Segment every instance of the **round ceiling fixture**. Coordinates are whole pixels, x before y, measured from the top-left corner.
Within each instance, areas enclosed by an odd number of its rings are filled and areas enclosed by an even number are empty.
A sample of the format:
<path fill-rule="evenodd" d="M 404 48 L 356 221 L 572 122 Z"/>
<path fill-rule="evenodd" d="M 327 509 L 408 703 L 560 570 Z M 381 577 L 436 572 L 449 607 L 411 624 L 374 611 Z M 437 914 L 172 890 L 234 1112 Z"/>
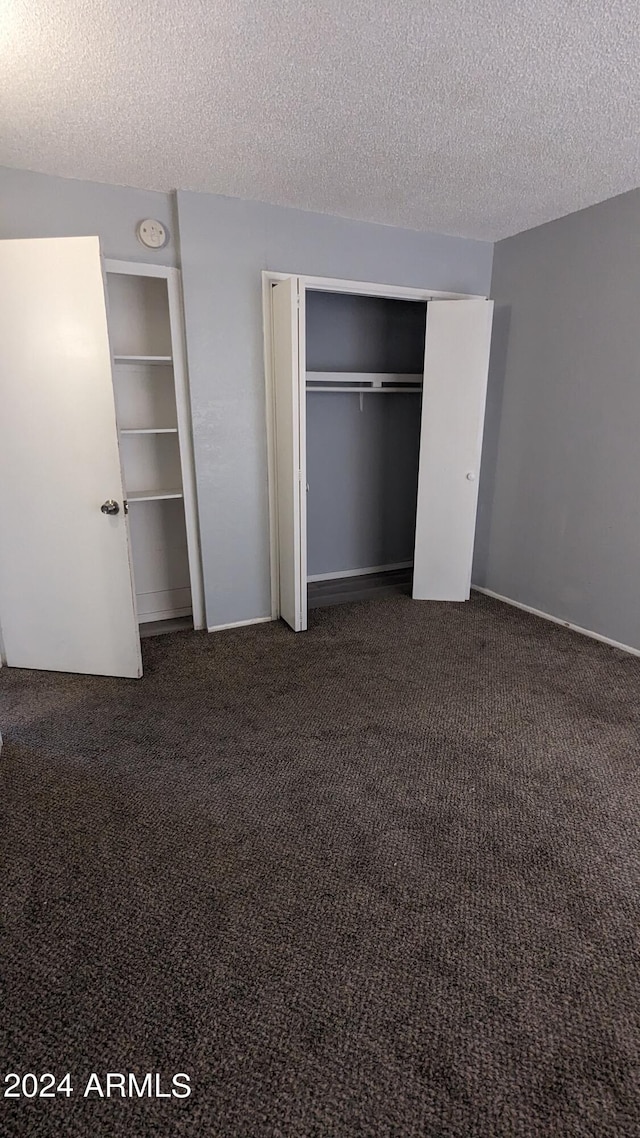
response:
<path fill-rule="evenodd" d="M 144 246 L 151 249 L 159 249 L 165 246 L 168 242 L 169 236 L 168 232 L 160 221 L 152 219 L 144 219 L 138 223 L 136 231 L 137 237 Z"/>

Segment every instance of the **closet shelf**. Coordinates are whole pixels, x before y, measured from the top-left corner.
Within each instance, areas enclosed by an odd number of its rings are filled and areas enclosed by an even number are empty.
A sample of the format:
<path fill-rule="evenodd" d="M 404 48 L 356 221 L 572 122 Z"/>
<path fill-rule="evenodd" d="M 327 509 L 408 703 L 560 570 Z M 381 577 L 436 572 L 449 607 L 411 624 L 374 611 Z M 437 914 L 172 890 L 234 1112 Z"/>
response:
<path fill-rule="evenodd" d="M 150 501 L 172 499 L 179 499 L 183 497 L 183 491 L 181 487 L 176 489 L 137 491 L 129 491 L 126 495 L 128 503 L 135 502 Z"/>
<path fill-rule="evenodd" d="M 422 374 L 408 373 L 330 372 L 306 371 L 306 391 L 322 392 L 387 393 L 418 393 L 422 390 L 423 378 Z"/>
<path fill-rule="evenodd" d="M 422 385 L 377 387 L 372 386 L 324 385 L 318 385 L 318 386 L 306 384 L 306 392 L 324 393 L 328 392 L 370 394 L 392 394 L 405 393 L 420 394 L 422 390 Z"/>
<path fill-rule="evenodd" d="M 166 365 L 172 363 L 172 355 L 120 355 L 116 354 L 113 361 L 117 364 L 147 364 Z"/>
<path fill-rule="evenodd" d="M 120 428 L 120 435 L 138 435 L 161 434 L 177 434 L 178 428 L 176 427 L 148 428 L 144 426 L 139 428 Z"/>

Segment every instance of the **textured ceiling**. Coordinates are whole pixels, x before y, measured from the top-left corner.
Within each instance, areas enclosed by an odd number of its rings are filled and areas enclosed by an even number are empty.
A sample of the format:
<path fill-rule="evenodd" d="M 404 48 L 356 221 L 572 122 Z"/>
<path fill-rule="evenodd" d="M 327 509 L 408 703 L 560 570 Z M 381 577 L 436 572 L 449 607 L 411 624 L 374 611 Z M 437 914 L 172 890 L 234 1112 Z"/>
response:
<path fill-rule="evenodd" d="M 0 163 L 49 173 L 160 190 L 177 188 L 209 191 L 409 227 L 493 239 L 516 232 L 640 185 L 640 11 L 637 0 L 322 0 L 154 0 L 0 0 Z"/>

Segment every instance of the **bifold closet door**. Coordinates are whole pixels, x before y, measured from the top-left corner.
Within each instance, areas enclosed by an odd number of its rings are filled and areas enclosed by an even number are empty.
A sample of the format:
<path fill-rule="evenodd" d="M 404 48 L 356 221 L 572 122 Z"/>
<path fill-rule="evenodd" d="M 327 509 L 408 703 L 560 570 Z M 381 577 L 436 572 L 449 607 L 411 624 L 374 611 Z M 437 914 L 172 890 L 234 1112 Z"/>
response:
<path fill-rule="evenodd" d="M 142 671 L 118 445 L 103 276 L 98 237 L 0 241 L 0 546 L 0 620 L 6 660 L 10 666 L 128 677 L 140 677 Z"/>
<path fill-rule="evenodd" d="M 300 296 L 298 278 L 288 278 L 272 287 L 272 336 L 276 439 L 276 488 L 278 525 L 280 614 L 295 632 L 305 630 L 307 626 L 306 546 L 306 450 L 305 383 L 303 316 L 304 294 Z"/>
<path fill-rule="evenodd" d="M 477 504 L 478 486 L 490 348 L 493 302 L 488 300 L 429 301 L 427 308 L 426 336 L 414 560 L 413 598 L 463 602 L 469 597 Z"/>

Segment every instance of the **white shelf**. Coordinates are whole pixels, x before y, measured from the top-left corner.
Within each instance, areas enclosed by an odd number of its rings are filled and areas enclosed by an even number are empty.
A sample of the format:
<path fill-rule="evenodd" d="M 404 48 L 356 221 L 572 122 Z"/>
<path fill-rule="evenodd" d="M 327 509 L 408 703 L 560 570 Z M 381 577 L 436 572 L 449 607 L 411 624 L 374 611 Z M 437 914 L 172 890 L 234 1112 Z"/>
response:
<path fill-rule="evenodd" d="M 422 374 L 410 373 L 328 372 L 306 371 L 306 390 L 318 392 L 341 392 L 389 394 L 394 393 L 418 393 L 422 390 L 423 378 Z"/>
<path fill-rule="evenodd" d="M 173 499 L 181 499 L 183 496 L 183 491 L 181 487 L 176 489 L 140 491 L 131 491 L 126 494 L 126 498 L 129 503 L 134 502 L 151 501 Z"/>
<path fill-rule="evenodd" d="M 114 355 L 114 362 L 117 364 L 144 364 L 167 365 L 172 363 L 172 356 L 154 355 Z"/>
<path fill-rule="evenodd" d="M 305 390 L 309 393 L 324 393 L 329 392 L 348 393 L 369 394 L 393 394 L 404 393 L 421 394 L 422 389 L 419 385 L 407 386 L 402 386 L 398 385 L 386 387 L 360 386 L 351 386 L 343 384 L 333 386 L 329 385 L 317 386 L 307 385 Z"/>
<path fill-rule="evenodd" d="M 167 427 L 163 428 L 121 428 L 119 432 L 123 435 L 139 435 L 162 434 L 177 434 L 177 427 Z"/>

